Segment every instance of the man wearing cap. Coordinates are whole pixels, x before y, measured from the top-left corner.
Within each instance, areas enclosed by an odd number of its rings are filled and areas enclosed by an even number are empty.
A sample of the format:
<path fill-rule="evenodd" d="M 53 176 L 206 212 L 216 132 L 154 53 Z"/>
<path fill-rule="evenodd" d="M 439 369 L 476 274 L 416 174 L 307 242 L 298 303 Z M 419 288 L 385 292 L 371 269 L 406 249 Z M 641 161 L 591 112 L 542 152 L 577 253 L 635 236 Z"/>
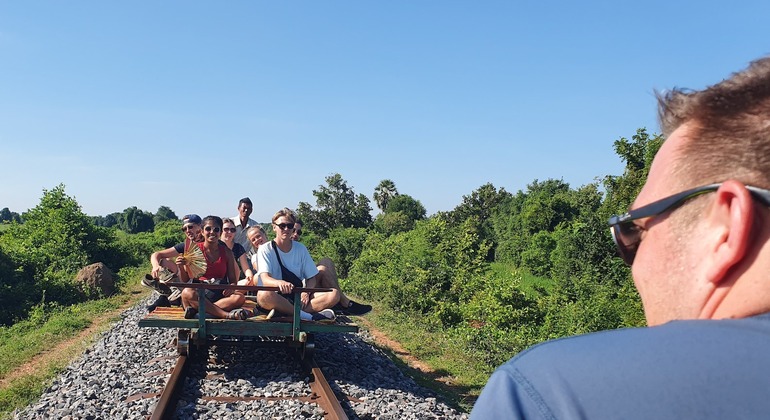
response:
<path fill-rule="evenodd" d="M 157 291 L 160 295 L 155 302 L 147 307 L 149 312 L 160 306 L 180 305 L 181 290 L 177 288 L 171 288 L 165 285 L 166 282 L 173 281 L 178 281 L 177 275 L 178 268 L 175 262 L 176 257 L 184 253 L 185 241 L 164 250 L 153 253 L 150 257 L 152 268 L 151 274 L 145 276 L 142 282 L 143 285 Z M 201 242 L 204 240 L 201 227 L 202 219 L 196 213 L 184 216 L 182 229 L 190 242 Z"/>
<path fill-rule="evenodd" d="M 236 230 L 234 241 L 240 244 L 246 250 L 250 249 L 251 244 L 248 238 L 247 233 L 248 228 L 259 224 L 257 222 L 249 217 L 253 210 L 253 204 L 249 197 L 246 197 L 239 200 L 238 207 L 238 216 L 232 217 Z"/>
<path fill-rule="evenodd" d="M 753 62 L 747 69 L 701 91 L 675 89 L 658 97 L 660 122 L 666 139 L 653 161 L 645 184 L 627 214 L 610 218 L 610 226 L 621 256 L 631 269 L 649 327 L 607 331 L 546 342 L 520 353 L 493 373 L 472 411 L 471 419 L 523 418 L 650 419 L 765 419 L 770 411 L 770 356 L 770 134 L 770 56 Z"/>

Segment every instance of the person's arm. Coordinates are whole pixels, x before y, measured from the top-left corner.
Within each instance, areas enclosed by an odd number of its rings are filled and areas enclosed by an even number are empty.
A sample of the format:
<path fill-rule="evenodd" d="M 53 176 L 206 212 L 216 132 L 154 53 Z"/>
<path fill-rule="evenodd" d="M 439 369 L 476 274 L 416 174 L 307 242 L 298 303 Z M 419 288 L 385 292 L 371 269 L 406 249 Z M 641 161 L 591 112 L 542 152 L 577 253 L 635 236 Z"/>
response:
<path fill-rule="evenodd" d="M 224 256 L 227 262 L 227 272 L 226 276 L 229 284 L 236 285 L 238 277 L 236 275 L 236 262 L 233 254 L 231 250 L 226 246 L 221 246 L 220 249 L 224 251 Z M 231 289 L 224 289 L 223 292 L 223 296 L 230 296 L 234 291 Z"/>
<path fill-rule="evenodd" d="M 163 250 L 155 252 L 150 256 L 150 260 L 152 267 L 151 274 L 153 278 L 158 278 L 162 265 L 161 261 L 164 259 L 172 260 L 179 255 L 178 251 L 173 247 Z"/>
<path fill-rule="evenodd" d="M 308 292 L 302 292 L 300 297 L 302 304 L 303 309 L 307 308 L 310 303 L 310 301 L 313 297 L 313 294 Z M 305 288 L 312 288 L 316 287 L 317 280 L 317 276 L 313 276 L 306 279 L 305 282 Z"/>
<path fill-rule="evenodd" d="M 240 267 L 244 274 L 246 279 L 249 280 L 250 284 L 253 282 L 253 277 L 254 273 L 249 267 L 248 259 L 245 254 L 241 254 L 238 260 Z M 236 278 L 240 278 L 239 272 Z"/>
<path fill-rule="evenodd" d="M 278 264 L 269 258 L 269 252 L 277 252 L 270 249 L 270 245 L 266 244 L 259 248 L 257 255 L 258 276 L 261 281 L 263 286 L 274 287 L 278 287 L 281 293 L 286 294 L 291 293 L 294 287 L 292 283 L 272 277 L 270 273 L 270 268 Z M 278 271 L 280 270 L 277 266 Z"/>
<path fill-rule="evenodd" d="M 176 258 L 175 262 L 178 268 L 178 274 L 181 282 L 186 283 L 190 281 L 190 275 L 188 271 L 187 263 L 183 255 L 179 254 Z"/>

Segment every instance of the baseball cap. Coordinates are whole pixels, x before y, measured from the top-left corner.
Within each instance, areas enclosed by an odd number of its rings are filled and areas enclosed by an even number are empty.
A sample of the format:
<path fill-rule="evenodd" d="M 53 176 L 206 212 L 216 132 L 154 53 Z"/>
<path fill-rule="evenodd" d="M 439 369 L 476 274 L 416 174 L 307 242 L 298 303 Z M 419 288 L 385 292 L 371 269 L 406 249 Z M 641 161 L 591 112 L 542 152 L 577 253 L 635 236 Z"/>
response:
<path fill-rule="evenodd" d="M 200 225 L 202 223 L 202 219 L 196 214 L 188 214 L 183 217 L 183 224 L 187 224 L 189 223 L 196 224 Z"/>

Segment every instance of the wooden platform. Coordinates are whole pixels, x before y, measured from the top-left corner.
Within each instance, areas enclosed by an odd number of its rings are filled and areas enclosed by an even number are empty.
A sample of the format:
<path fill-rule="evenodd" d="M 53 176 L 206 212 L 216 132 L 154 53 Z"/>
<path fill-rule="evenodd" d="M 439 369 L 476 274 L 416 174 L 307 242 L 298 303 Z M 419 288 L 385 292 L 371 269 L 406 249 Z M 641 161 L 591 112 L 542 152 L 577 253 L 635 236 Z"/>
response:
<path fill-rule="evenodd" d="M 291 337 L 295 335 L 295 328 L 292 316 L 275 316 L 267 321 L 265 313 L 243 320 L 231 320 L 207 318 L 203 319 L 205 326 L 201 326 L 202 318 L 184 319 L 184 310 L 180 307 L 158 307 L 140 320 L 138 324 L 140 327 L 179 328 L 205 330 L 206 334 L 213 335 L 266 336 L 286 336 Z M 357 324 L 353 323 L 348 317 L 340 315 L 335 322 L 300 321 L 298 331 L 318 333 L 331 332 L 357 332 L 359 328 Z M 248 307 L 248 301 L 244 307 Z"/>

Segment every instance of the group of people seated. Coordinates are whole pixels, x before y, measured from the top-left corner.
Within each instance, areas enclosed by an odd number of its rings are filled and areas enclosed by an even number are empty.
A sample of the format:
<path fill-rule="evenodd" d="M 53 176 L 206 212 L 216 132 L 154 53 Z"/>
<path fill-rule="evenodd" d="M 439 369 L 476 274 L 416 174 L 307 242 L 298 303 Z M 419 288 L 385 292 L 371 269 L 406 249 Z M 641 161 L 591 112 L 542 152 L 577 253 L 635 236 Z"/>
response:
<path fill-rule="evenodd" d="M 159 292 L 160 296 L 147 309 L 151 311 L 160 306 L 182 306 L 188 319 L 196 318 L 200 309 L 198 291 L 205 292 L 205 312 L 209 317 L 243 320 L 255 315 L 257 311 L 265 311 L 270 318 L 274 313 L 293 315 L 294 288 L 326 288 L 330 291 L 298 294 L 301 304 L 300 316 L 303 320 L 334 321 L 337 313 L 349 315 L 363 315 L 371 311 L 371 306 L 358 303 L 345 296 L 340 289 L 334 264 L 326 257 L 316 265 L 305 246 L 299 242 L 302 232 L 302 225 L 292 210 L 285 208 L 277 211 L 271 220 L 276 239 L 268 241 L 267 234 L 260 224 L 249 217 L 253 209 L 252 200 L 243 197 L 238 204 L 239 215 L 233 218 L 209 216 L 202 219 L 196 214 L 185 215 L 182 230 L 187 234 L 185 241 L 170 248 L 153 253 L 150 258 L 152 271 L 142 280 L 142 284 Z M 260 286 L 275 287 L 279 291 L 261 290 L 256 292 L 256 308 L 246 305 L 246 292 L 238 289 L 219 290 L 169 287 L 166 283 L 191 281 L 213 284 L 237 284 L 243 286 Z M 205 272 L 201 273 L 185 255 L 196 246 L 205 259 Z"/>

